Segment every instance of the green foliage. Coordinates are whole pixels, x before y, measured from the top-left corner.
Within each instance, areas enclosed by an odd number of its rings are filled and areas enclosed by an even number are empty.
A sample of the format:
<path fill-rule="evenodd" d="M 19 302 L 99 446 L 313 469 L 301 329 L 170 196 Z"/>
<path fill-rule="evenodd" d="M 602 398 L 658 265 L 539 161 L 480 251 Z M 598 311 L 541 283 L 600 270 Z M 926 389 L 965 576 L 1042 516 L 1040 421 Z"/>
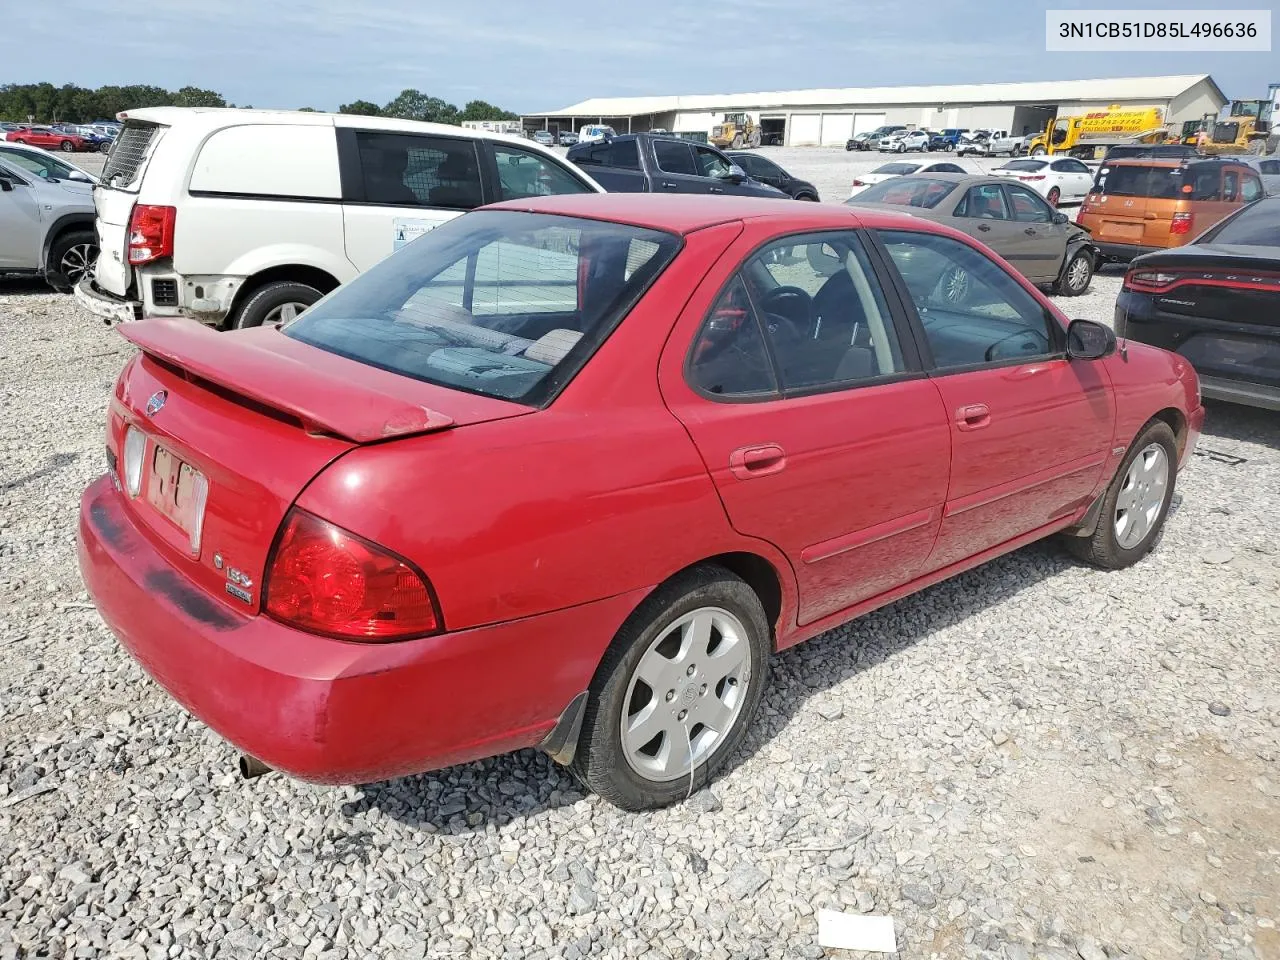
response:
<path fill-rule="evenodd" d="M 235 107 L 216 91 L 189 86 L 173 91 L 150 85 L 107 86 L 91 89 L 68 83 L 58 88 L 48 82 L 32 84 L 0 84 L 0 119 L 24 122 L 30 117 L 41 123 L 59 122 L 82 123 L 100 119 L 114 119 L 118 112 L 147 107 L 170 105 L 188 107 Z M 470 101 L 461 109 L 440 98 L 427 95 L 415 89 L 406 89 L 383 107 L 363 99 L 339 106 L 338 112 L 369 116 L 384 116 L 455 125 L 464 120 L 518 119 L 518 115 L 481 100 Z M 303 107 L 304 111 L 315 112 L 313 108 Z"/>

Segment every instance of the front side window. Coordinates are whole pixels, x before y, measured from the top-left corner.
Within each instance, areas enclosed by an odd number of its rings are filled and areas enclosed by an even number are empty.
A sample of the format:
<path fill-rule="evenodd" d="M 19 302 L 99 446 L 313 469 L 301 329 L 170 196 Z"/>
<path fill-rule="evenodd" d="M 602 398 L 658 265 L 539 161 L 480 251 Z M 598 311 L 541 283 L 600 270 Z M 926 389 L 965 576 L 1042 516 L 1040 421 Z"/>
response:
<path fill-rule="evenodd" d="M 498 171 L 500 200 L 508 200 L 539 196 L 582 193 L 589 192 L 586 186 L 562 167 L 546 158 L 515 147 L 500 143 L 493 143 L 493 150 Z"/>
<path fill-rule="evenodd" d="M 839 232 L 775 241 L 754 254 L 718 300 L 694 345 L 690 360 L 691 380 L 705 392 L 737 396 L 773 392 L 774 377 L 785 393 L 804 393 L 847 386 L 904 371 L 905 367 L 896 329 L 885 298 L 862 243 L 854 232 Z M 773 365 L 767 379 L 755 359 L 760 333 Z M 728 321 L 744 309 L 755 328 L 736 326 Z"/>
<path fill-rule="evenodd" d="M 712 178 L 723 178 L 728 176 L 730 172 L 730 164 L 728 160 L 716 151 L 704 147 L 696 146 L 694 148 L 700 176 Z"/>
<path fill-rule="evenodd" d="M 347 284 L 284 328 L 285 335 L 351 359 L 429 383 L 535 405 L 545 404 L 590 357 L 675 254 L 681 244 L 677 236 L 638 227 L 559 216 L 495 210 L 460 217 L 432 230 Z"/>
<path fill-rule="evenodd" d="M 1182 190 L 1183 194 L 1193 201 L 1219 201 L 1223 199 L 1223 181 L 1221 169 L 1214 166 L 1189 167 Z"/>
<path fill-rule="evenodd" d="M 474 141 L 470 140 L 363 131 L 358 131 L 356 135 L 365 199 L 367 203 L 436 207 L 468 210 L 481 205 L 483 200 L 479 168 Z"/>
<path fill-rule="evenodd" d="M 1261 182 L 1259 178 L 1249 173 L 1244 173 L 1241 190 L 1241 200 L 1245 203 L 1251 203 L 1264 195 L 1264 193 Z"/>
<path fill-rule="evenodd" d="M 672 174 L 694 176 L 699 175 L 694 163 L 693 153 L 689 144 L 684 142 L 658 139 L 653 141 L 655 156 L 659 168 L 664 172 Z"/>
<path fill-rule="evenodd" d="M 1053 218 L 1053 211 L 1039 196 L 1025 186 L 1011 184 L 1006 187 L 1013 210 L 1014 218 L 1018 222 L 1041 223 L 1050 223 Z"/>
<path fill-rule="evenodd" d="M 19 151 L 0 150 L 0 157 L 17 166 L 27 170 L 43 179 L 65 179 L 71 172 L 71 168 L 52 158 L 45 158 Z"/>
<path fill-rule="evenodd" d="M 996 262 L 967 244 L 949 237 L 923 232 L 886 230 L 879 233 L 912 298 L 936 366 L 941 369 L 963 368 L 1037 358 L 1058 352 L 1062 333 L 1060 327 L 1037 300 Z"/>
<path fill-rule="evenodd" d="M 954 212 L 955 216 L 981 219 L 1000 220 L 1010 220 L 1011 216 L 1000 184 L 983 184 L 970 188 Z"/>

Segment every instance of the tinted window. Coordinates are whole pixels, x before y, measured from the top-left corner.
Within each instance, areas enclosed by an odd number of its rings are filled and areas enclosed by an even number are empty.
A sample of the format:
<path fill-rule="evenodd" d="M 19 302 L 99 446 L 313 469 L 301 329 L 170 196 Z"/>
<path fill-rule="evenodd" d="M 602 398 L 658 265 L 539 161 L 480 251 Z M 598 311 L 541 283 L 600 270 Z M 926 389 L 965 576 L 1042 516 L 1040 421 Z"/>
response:
<path fill-rule="evenodd" d="M 1264 160 L 1259 163 L 1259 169 L 1262 174 L 1269 175 L 1280 175 L 1280 160 Z"/>
<path fill-rule="evenodd" d="M 730 154 L 728 156 L 731 162 L 737 165 L 745 172 L 751 176 L 756 177 L 767 175 L 756 158 L 748 155 Z"/>
<path fill-rule="evenodd" d="M 874 174 L 903 175 L 909 175 L 917 171 L 922 165 L 918 163 L 900 163 L 890 163 L 884 164 L 872 171 Z"/>
<path fill-rule="evenodd" d="M 1251 203 L 1264 195 L 1264 192 L 1261 181 L 1254 175 L 1247 173 L 1243 175 L 1243 180 L 1241 198 L 1244 203 Z"/>
<path fill-rule="evenodd" d="M 1008 162 L 998 169 L 1031 172 L 1041 171 L 1048 165 L 1046 161 L 1031 159 L 1017 159 Z M 1057 161 L 1055 164 L 1055 170 L 1061 164 L 1067 161 Z"/>
<path fill-rule="evenodd" d="M 962 174 L 967 172 L 963 168 L 953 163 L 948 163 L 944 162 L 933 165 L 929 168 L 930 172 L 947 173 L 953 173 Z"/>
<path fill-rule="evenodd" d="M 72 172 L 70 167 L 51 157 L 45 157 L 20 151 L 13 151 L 0 148 L 0 158 L 16 166 L 27 170 L 44 179 L 62 179 Z"/>
<path fill-rule="evenodd" d="M 983 184 L 970 188 L 954 212 L 954 216 L 983 219 L 1006 220 L 1011 218 L 1004 195 L 999 184 Z"/>
<path fill-rule="evenodd" d="M 1088 166 L 1079 160 L 1073 159 L 1068 159 L 1059 162 L 1054 169 L 1060 169 L 1067 172 L 1093 174 Z"/>
<path fill-rule="evenodd" d="M 390 256 L 285 327 L 286 335 L 333 353 L 420 380 L 477 393 L 535 404 L 547 401 L 593 353 L 678 250 L 679 238 L 660 232 L 605 222 L 505 211 L 479 211 L 436 228 Z"/>
<path fill-rule="evenodd" d="M 847 202 L 854 205 L 861 203 L 886 203 L 927 208 L 934 208 L 955 189 L 955 184 L 947 181 L 920 177 L 912 177 L 885 181 L 872 185 Z"/>
<path fill-rule="evenodd" d="M 615 167 L 638 170 L 640 166 L 637 143 L 635 140 L 626 140 L 613 143 L 613 149 L 610 160 L 610 165 Z"/>
<path fill-rule="evenodd" d="M 694 176 L 698 175 L 698 171 L 694 164 L 692 149 L 689 144 L 676 141 L 658 139 L 653 141 L 655 156 L 659 169 L 667 173 Z"/>
<path fill-rule="evenodd" d="M 1201 243 L 1215 243 L 1280 247 L 1280 201 L 1271 200 L 1246 207 L 1200 239 Z"/>
<path fill-rule="evenodd" d="M 739 274 L 716 300 L 695 341 L 689 359 L 689 380 L 694 387 L 708 393 L 725 396 L 768 396 L 777 392 L 773 370 L 765 349 L 757 316 L 748 297 L 743 279 Z"/>
<path fill-rule="evenodd" d="M 880 231 L 880 236 L 909 290 L 936 365 L 941 369 L 1040 357 L 1056 351 L 1062 331 L 1033 296 L 991 259 L 964 243 L 941 235 L 906 231 Z"/>
<path fill-rule="evenodd" d="M 1104 166 L 1100 168 L 1094 189 L 1105 194 L 1166 199 L 1176 199 L 1182 180 L 1182 172 L 1178 167 L 1133 165 L 1115 166 Z"/>
<path fill-rule="evenodd" d="M 480 176 L 474 141 L 466 139 L 452 139 L 360 131 L 356 133 L 366 202 L 373 203 L 469 209 L 483 204 Z"/>
<path fill-rule="evenodd" d="M 1223 179 L 1221 169 L 1216 167 L 1193 166 L 1188 168 L 1183 178 L 1182 194 L 1190 199 L 1198 201 L 1217 201 L 1223 199 Z"/>
<path fill-rule="evenodd" d="M 1027 188 L 1020 185 L 1011 184 L 1006 187 L 1013 209 L 1014 219 L 1019 222 L 1048 223 L 1052 221 L 1053 211 L 1039 196 Z"/>
<path fill-rule="evenodd" d="M 558 164 L 540 155 L 500 143 L 492 143 L 499 179 L 499 195 L 502 200 L 519 199 L 528 197 L 589 192 L 588 188 Z"/>
<path fill-rule="evenodd" d="M 1241 178 L 1240 172 L 1236 170 L 1226 170 L 1223 174 L 1223 188 L 1222 199 L 1228 202 L 1236 202 L 1240 200 Z"/>

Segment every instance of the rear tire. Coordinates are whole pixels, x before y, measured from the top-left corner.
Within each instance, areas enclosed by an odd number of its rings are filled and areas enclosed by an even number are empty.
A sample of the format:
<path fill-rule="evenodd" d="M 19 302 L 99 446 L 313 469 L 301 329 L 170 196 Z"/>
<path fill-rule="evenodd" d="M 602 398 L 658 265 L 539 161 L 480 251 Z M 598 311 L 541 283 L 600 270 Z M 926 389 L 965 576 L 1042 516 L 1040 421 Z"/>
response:
<path fill-rule="evenodd" d="M 688 571 L 657 590 L 627 620 L 607 650 L 593 680 L 572 770 L 578 779 L 604 799 L 624 809 L 634 811 L 664 807 L 681 800 L 707 784 L 742 743 L 765 688 L 772 637 L 760 599 L 744 581 L 721 567 L 701 567 Z M 632 731 L 624 741 L 624 723 Z"/>
<path fill-rule="evenodd" d="M 68 293 L 92 268 L 99 251 L 95 231 L 85 229 L 74 229 L 63 232 L 51 245 L 46 263 L 45 279 L 47 283 L 60 293 Z"/>
<path fill-rule="evenodd" d="M 1131 444 L 1105 496 L 1095 532 L 1091 537 L 1063 536 L 1063 541 L 1069 552 L 1082 561 L 1106 569 L 1121 569 L 1133 565 L 1153 549 L 1161 534 L 1175 489 L 1177 469 L 1177 451 L 1175 434 L 1166 422 L 1157 421 L 1148 425 Z"/>
<path fill-rule="evenodd" d="M 250 293 L 244 302 L 228 320 L 226 327 L 238 329 L 261 326 L 266 323 L 286 322 L 302 310 L 319 300 L 323 295 L 319 290 L 306 284 L 292 281 L 278 281 L 269 283 Z"/>

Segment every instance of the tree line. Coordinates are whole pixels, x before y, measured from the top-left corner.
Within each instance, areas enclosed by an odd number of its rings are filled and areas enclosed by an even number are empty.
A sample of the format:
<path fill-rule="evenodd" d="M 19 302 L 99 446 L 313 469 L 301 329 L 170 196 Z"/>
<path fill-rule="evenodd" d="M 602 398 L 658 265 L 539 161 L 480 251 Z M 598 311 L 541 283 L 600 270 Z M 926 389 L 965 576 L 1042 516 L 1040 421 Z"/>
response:
<path fill-rule="evenodd" d="M 114 119 L 118 112 L 154 106 L 215 107 L 236 107 L 216 91 L 189 86 L 173 91 L 150 85 L 108 85 L 92 89 L 70 84 L 59 86 L 47 83 L 0 85 L 0 120 L 27 122 L 29 117 L 40 123 L 84 123 L 102 119 Z M 518 120 L 518 115 L 481 100 L 470 101 L 460 108 L 440 98 L 426 95 L 415 89 L 406 89 L 382 107 L 364 99 L 340 106 L 338 112 L 371 116 L 381 116 L 453 124 L 466 120 Z M 301 107 L 306 111 L 314 111 L 312 107 Z"/>

